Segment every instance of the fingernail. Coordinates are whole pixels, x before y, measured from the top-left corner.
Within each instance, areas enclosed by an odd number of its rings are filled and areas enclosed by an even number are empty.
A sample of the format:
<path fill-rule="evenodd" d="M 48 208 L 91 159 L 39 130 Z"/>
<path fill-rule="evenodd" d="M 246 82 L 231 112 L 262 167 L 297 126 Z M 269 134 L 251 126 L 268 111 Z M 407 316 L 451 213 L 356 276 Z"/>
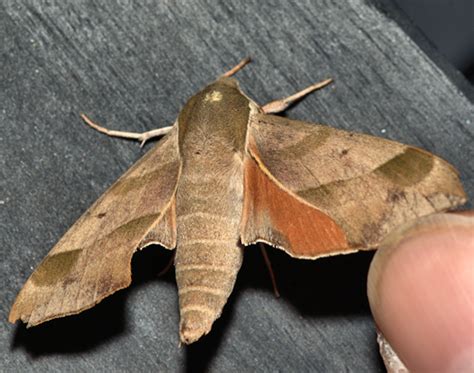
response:
<path fill-rule="evenodd" d="M 377 341 L 379 345 L 379 350 L 385 365 L 388 373 L 410 373 L 406 367 L 400 359 L 389 343 L 380 331 L 377 331 Z"/>

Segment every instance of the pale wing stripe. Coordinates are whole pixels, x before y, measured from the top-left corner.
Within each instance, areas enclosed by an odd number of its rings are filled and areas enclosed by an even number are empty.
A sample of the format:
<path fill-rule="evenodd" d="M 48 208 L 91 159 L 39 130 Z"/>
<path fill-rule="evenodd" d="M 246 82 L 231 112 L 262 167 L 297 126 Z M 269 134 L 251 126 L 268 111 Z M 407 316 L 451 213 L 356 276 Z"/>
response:
<path fill-rule="evenodd" d="M 82 255 L 84 256 L 84 259 L 82 259 L 83 263 L 85 263 L 84 269 L 81 272 L 80 278 L 78 284 L 76 292 L 75 306 L 74 309 L 80 309 L 79 304 L 80 296 L 82 288 L 82 283 L 85 277 L 89 261 L 88 259 L 89 257 L 89 247 L 84 247 Z"/>
<path fill-rule="evenodd" d="M 229 295 L 228 292 L 219 289 L 206 286 L 186 286 L 180 289 L 179 290 L 179 295 L 188 294 L 186 293 L 193 292 L 199 292 L 206 293 L 218 296 L 226 297 Z"/>
<path fill-rule="evenodd" d="M 101 257 L 99 256 L 100 263 L 99 266 L 100 270 L 97 271 L 96 274 L 94 281 L 95 284 L 94 289 L 93 302 L 95 303 L 97 299 L 98 290 L 100 281 L 100 277 L 102 273 L 102 269 L 104 265 L 104 262 L 109 265 L 114 262 L 107 260 L 106 261 L 108 255 L 106 254 Z"/>

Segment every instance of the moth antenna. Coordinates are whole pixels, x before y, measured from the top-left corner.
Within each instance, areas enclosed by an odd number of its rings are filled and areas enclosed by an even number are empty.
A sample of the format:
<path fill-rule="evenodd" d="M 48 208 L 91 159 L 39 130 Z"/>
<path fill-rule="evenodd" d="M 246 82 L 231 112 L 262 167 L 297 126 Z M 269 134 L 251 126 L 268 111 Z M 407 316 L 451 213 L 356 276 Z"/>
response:
<path fill-rule="evenodd" d="M 79 114 L 86 124 L 99 132 L 100 132 L 112 137 L 117 137 L 136 140 L 140 141 L 140 147 L 143 147 L 146 141 L 152 138 L 162 136 L 166 134 L 171 130 L 173 126 L 169 126 L 156 129 L 148 131 L 141 133 L 122 131 L 111 130 L 101 126 L 97 124 L 87 117 L 84 113 Z"/>
<path fill-rule="evenodd" d="M 235 66 L 228 71 L 224 73 L 221 77 L 229 77 L 233 75 L 243 68 L 246 65 L 251 62 L 251 58 L 250 57 L 246 57 Z"/>
<path fill-rule="evenodd" d="M 272 284 L 275 296 L 275 297 L 279 298 L 280 296 L 274 273 L 272 267 L 271 263 L 263 243 L 259 243 L 259 246 L 266 265 L 268 269 Z"/>
<path fill-rule="evenodd" d="M 262 106 L 262 108 L 265 114 L 272 114 L 281 112 L 287 109 L 291 105 L 305 96 L 314 91 L 322 88 L 333 82 L 333 79 L 330 78 L 314 84 L 292 95 L 285 98 L 273 101 Z"/>

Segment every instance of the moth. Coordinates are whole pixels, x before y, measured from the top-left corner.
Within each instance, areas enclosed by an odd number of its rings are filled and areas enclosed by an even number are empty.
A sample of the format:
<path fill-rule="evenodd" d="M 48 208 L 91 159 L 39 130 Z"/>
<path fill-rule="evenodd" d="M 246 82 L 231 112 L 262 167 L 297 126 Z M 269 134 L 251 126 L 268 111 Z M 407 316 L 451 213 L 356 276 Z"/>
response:
<path fill-rule="evenodd" d="M 232 75 L 249 61 L 244 60 L 186 102 L 173 125 L 141 134 L 108 130 L 89 121 L 93 127 L 110 135 L 137 139 L 143 142 L 154 136 L 166 135 L 106 191 L 64 235 L 32 274 L 18 295 L 9 315 L 10 323 L 20 319 L 30 327 L 55 318 L 79 313 L 90 308 L 111 294 L 131 284 L 131 258 L 136 250 L 155 243 L 169 250 L 176 249 L 174 263 L 179 296 L 180 322 L 180 341 L 191 344 L 210 331 L 213 323 L 220 315 L 234 285 L 247 246 L 257 243 L 264 243 L 284 251 L 294 258 L 310 259 L 376 248 L 384 236 L 395 227 L 409 220 L 462 205 L 466 199 L 457 171 L 447 162 L 423 150 L 384 139 L 272 115 L 285 110 L 292 103 L 329 82 L 315 84 L 289 97 L 260 106 L 244 93 Z"/>

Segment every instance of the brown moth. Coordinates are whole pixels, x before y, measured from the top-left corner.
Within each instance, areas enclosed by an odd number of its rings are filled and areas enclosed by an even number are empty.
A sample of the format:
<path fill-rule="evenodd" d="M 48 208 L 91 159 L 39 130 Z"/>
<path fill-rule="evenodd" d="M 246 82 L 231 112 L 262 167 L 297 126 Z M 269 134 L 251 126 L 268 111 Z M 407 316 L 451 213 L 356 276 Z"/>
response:
<path fill-rule="evenodd" d="M 290 104 L 330 81 L 314 85 L 290 97 L 260 106 L 244 94 L 231 76 L 249 61 L 245 60 L 188 100 L 173 126 L 141 134 L 110 131 L 89 122 L 95 128 L 110 135 L 133 138 L 144 141 L 151 137 L 166 134 L 164 138 L 110 187 L 67 232 L 35 270 L 18 295 L 9 316 L 11 323 L 19 319 L 31 326 L 56 318 L 78 313 L 90 308 L 111 294 L 131 284 L 131 258 L 135 251 L 151 244 L 158 244 L 169 250 L 176 248 L 175 266 L 179 297 L 181 342 L 190 344 L 209 332 L 213 323 L 219 317 L 232 290 L 243 259 L 244 246 L 261 242 L 283 250 L 295 258 L 312 259 L 376 248 L 384 236 L 395 227 L 411 219 L 456 207 L 464 203 L 466 198 L 456 170 L 445 161 L 423 150 L 384 139 L 271 115 L 283 111 Z"/>

